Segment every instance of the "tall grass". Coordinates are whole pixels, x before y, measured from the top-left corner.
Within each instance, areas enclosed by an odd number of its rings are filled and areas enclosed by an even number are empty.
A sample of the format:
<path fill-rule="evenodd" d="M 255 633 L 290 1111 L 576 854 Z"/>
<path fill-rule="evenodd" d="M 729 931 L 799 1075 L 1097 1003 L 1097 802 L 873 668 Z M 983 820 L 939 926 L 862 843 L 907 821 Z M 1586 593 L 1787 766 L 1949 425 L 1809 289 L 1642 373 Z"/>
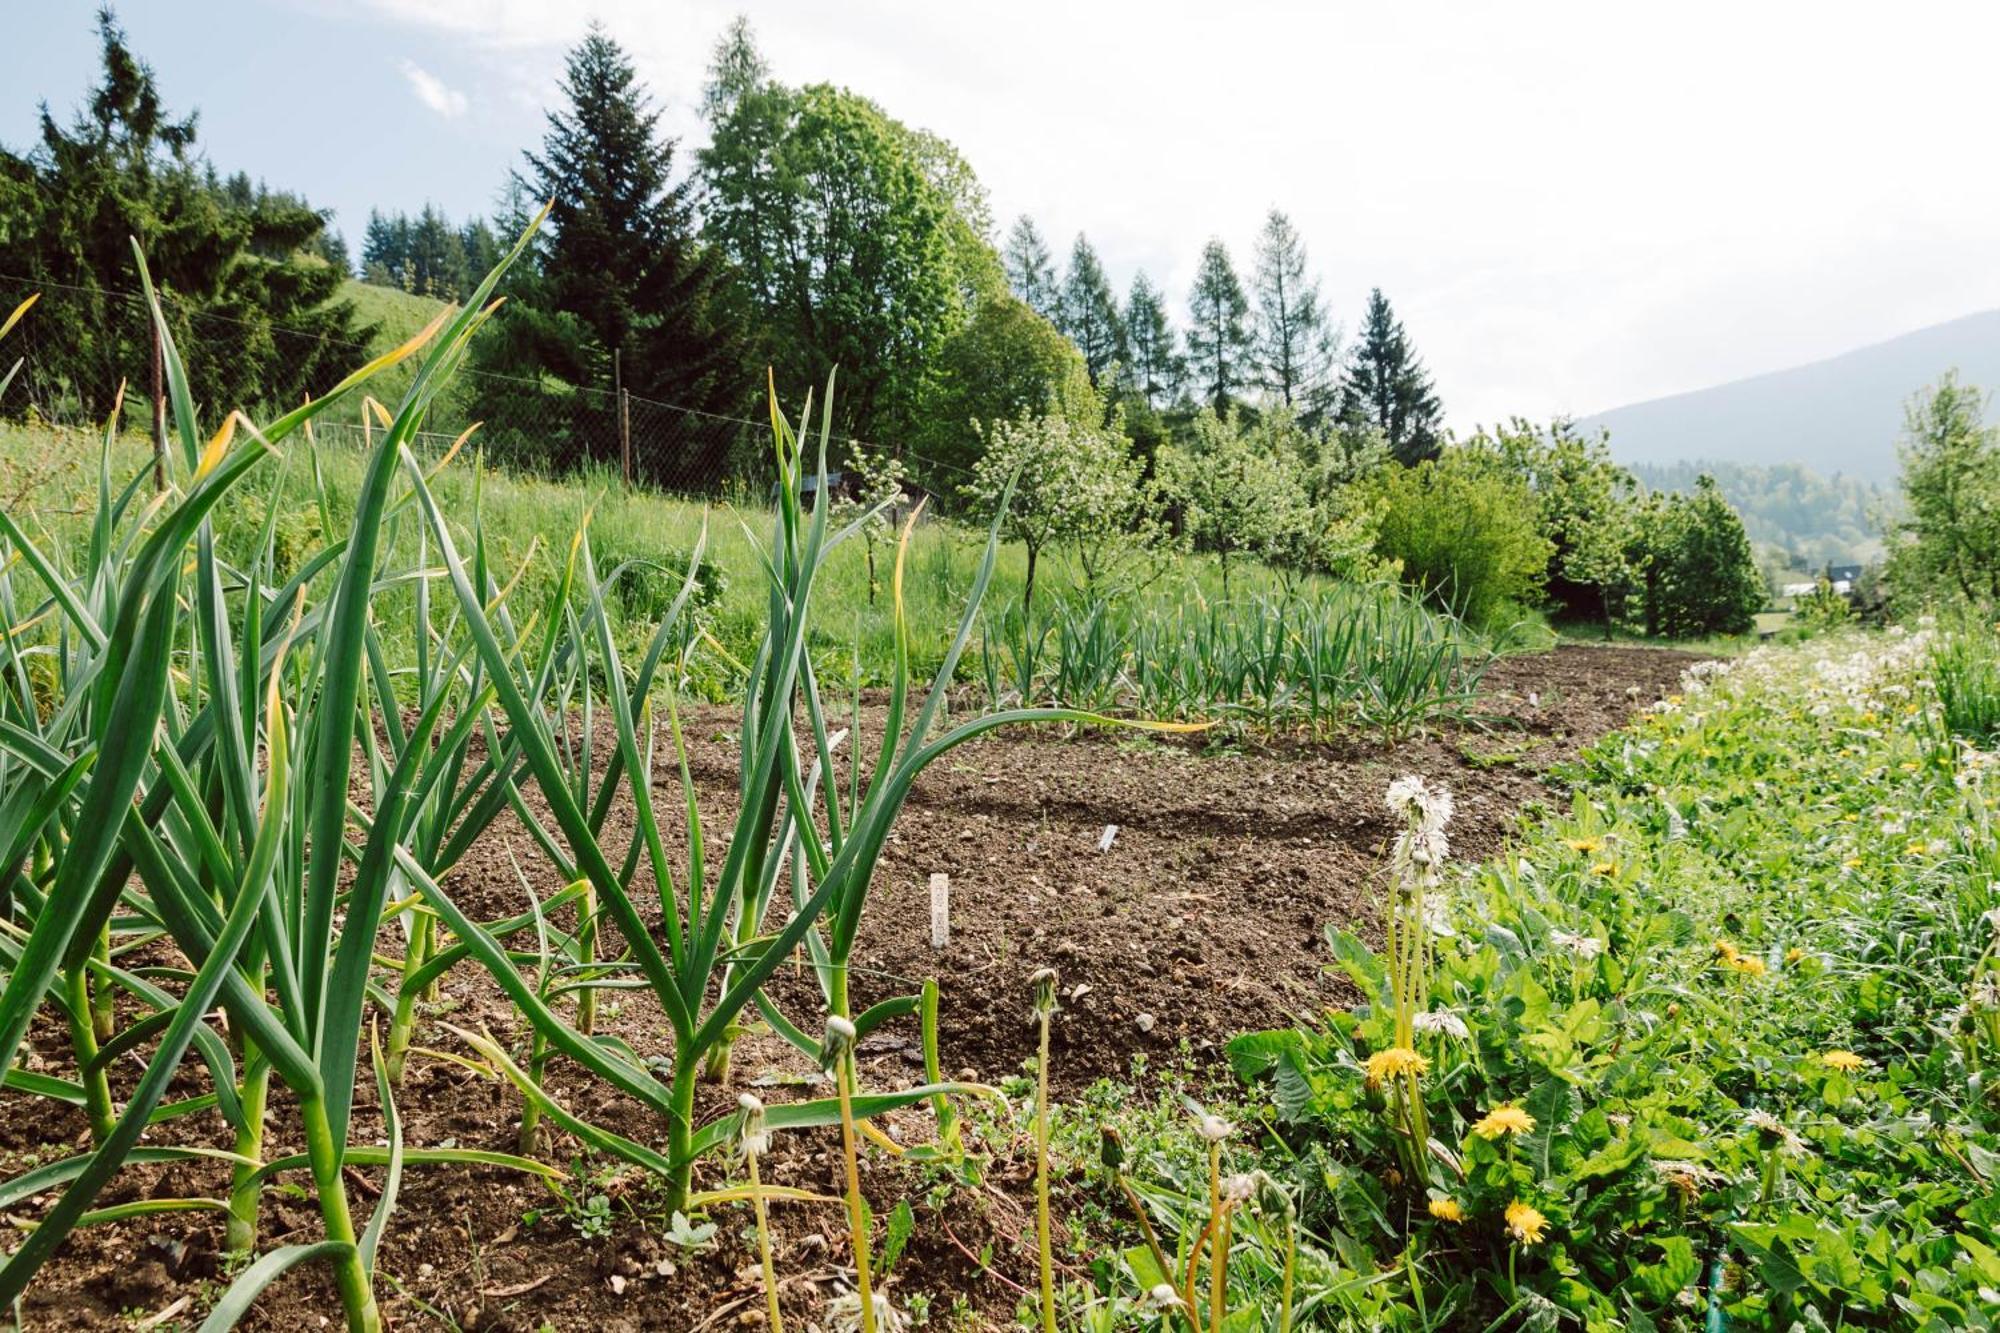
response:
<path fill-rule="evenodd" d="M 2000 630 L 1991 618 L 1966 611 L 1952 617 L 1947 632 L 1937 635 L 1930 653 L 1931 676 L 1937 691 L 1942 725 L 1948 737 L 1957 737 L 1985 747 L 2000 738 Z"/>

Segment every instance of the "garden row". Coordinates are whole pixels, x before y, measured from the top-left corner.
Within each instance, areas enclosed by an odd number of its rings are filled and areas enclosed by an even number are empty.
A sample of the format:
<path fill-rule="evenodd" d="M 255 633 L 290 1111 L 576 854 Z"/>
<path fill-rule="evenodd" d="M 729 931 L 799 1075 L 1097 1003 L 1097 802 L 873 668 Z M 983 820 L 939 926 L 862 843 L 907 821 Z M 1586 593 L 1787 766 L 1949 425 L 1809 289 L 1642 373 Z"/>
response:
<path fill-rule="evenodd" d="M 1574 801 L 1525 825 L 1515 845 L 1483 864 L 1449 865 L 1450 795 L 1413 777 L 1388 788 L 1402 830 L 1378 943 L 1330 926 L 1330 950 L 1361 1000 L 1319 1023 L 1240 1036 L 1230 1053 L 1247 1091 L 1218 1091 L 1195 1114 L 1137 1110 L 1108 1085 L 1063 1121 L 1056 1140 L 1081 1164 L 1095 1160 L 1106 1125 L 1122 1132 L 1091 1177 L 1080 1254 L 1133 1245 L 1078 1305 L 1139 1311 L 1164 1267 L 1161 1327 L 1189 1327 L 1175 1303 L 1265 1315 L 1221 1327 L 1268 1327 L 1279 1309 L 1328 1328 L 1994 1328 L 2000 1321 L 2000 848 L 1994 822 L 2000 771 L 1992 740 L 1995 634 L 1977 625 L 1822 640 L 1691 671 L 1684 692 L 1591 749 L 1573 769 Z M 1219 1242 L 1234 1245 L 1226 1296 L 1193 1281 Z M 1146 1212 L 1159 1263 L 1127 1220 L 1121 1190 Z"/>

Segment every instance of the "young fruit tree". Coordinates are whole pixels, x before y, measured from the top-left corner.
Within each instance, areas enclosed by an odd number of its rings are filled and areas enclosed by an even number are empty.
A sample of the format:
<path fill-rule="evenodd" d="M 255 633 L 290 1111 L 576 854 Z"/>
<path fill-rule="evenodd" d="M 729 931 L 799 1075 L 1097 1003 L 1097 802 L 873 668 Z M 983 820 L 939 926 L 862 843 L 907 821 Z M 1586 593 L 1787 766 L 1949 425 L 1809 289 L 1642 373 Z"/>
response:
<path fill-rule="evenodd" d="M 1028 555 L 1023 592 L 1023 608 L 1031 606 L 1040 554 L 1053 543 L 1074 542 L 1089 581 L 1095 581 L 1104 547 L 1123 542 L 1141 510 L 1141 465 L 1117 426 L 1099 427 L 1059 411 L 1023 412 L 1013 419 L 989 421 L 982 431 L 986 447 L 964 492 L 981 512 L 999 517 L 1003 535 L 1024 544 Z"/>

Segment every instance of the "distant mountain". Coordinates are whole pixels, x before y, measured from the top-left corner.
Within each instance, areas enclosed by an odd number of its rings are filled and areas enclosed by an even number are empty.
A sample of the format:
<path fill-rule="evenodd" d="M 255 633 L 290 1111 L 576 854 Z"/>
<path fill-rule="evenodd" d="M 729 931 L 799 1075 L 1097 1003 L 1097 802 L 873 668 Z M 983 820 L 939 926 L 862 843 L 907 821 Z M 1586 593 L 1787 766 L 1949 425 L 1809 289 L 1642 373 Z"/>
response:
<path fill-rule="evenodd" d="M 2000 309 L 1935 325 L 1824 360 L 1708 388 L 1621 407 L 1587 418 L 1580 425 L 1609 429 L 1613 454 L 1624 463 L 1662 464 L 1697 459 L 1726 459 L 1745 464 L 1801 463 L 1825 477 L 1839 472 L 1877 483 L 1894 483 L 1897 470 L 1895 451 L 1907 399 L 1955 367 L 1969 384 L 2000 390 Z"/>

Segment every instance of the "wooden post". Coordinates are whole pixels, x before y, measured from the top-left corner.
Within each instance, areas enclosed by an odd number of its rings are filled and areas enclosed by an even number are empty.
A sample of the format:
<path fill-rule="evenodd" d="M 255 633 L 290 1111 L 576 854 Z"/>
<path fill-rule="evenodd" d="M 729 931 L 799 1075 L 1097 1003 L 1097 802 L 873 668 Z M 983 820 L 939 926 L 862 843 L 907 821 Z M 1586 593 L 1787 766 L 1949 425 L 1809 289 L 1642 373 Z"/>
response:
<path fill-rule="evenodd" d="M 149 318 L 148 323 L 151 330 L 151 365 L 153 420 L 154 474 L 156 493 L 166 490 L 166 404 L 163 380 L 163 350 L 158 322 Z"/>
<path fill-rule="evenodd" d="M 629 415 L 629 399 L 622 383 L 622 348 L 614 348 L 614 378 L 615 406 L 621 450 L 622 473 L 625 485 L 630 488 L 632 481 L 632 458 Z"/>
<path fill-rule="evenodd" d="M 628 488 L 633 484 L 633 462 L 629 406 L 630 397 L 629 392 L 622 389 L 619 392 L 619 424 L 624 480 Z"/>

